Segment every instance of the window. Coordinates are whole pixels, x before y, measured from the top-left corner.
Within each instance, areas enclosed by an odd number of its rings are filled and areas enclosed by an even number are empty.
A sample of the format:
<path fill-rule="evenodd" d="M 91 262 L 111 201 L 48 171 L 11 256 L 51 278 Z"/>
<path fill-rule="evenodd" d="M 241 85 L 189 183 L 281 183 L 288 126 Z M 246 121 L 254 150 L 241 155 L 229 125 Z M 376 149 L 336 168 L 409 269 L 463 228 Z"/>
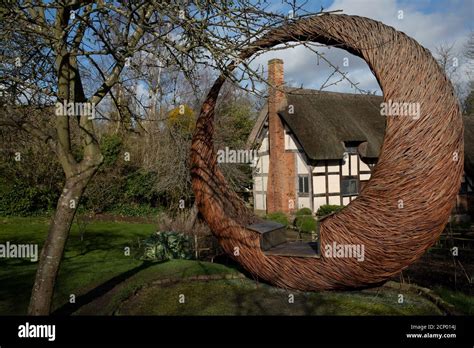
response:
<path fill-rule="evenodd" d="M 298 176 L 298 192 L 301 193 L 309 193 L 309 177 L 305 175 L 306 176 Z"/>
<path fill-rule="evenodd" d="M 343 196 L 348 196 L 357 195 L 359 191 L 358 190 L 358 180 L 353 178 L 343 178 L 341 184 L 341 192 Z"/>

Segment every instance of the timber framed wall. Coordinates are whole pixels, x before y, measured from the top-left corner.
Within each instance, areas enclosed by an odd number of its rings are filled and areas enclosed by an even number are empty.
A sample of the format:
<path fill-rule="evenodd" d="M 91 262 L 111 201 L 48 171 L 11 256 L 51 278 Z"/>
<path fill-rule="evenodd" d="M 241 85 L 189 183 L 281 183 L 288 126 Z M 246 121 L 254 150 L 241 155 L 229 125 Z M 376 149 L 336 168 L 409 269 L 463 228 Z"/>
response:
<path fill-rule="evenodd" d="M 341 160 L 320 160 L 311 165 L 299 142 L 289 128 L 285 124 L 285 152 L 291 152 L 295 154 L 294 167 L 296 171 L 295 184 L 296 189 L 295 194 L 294 211 L 308 206 L 315 214 L 320 206 L 328 204 L 335 205 L 346 205 L 356 198 L 370 178 L 376 159 L 368 159 L 368 164 L 364 162 L 358 152 L 348 154 Z M 253 174 L 254 182 L 254 210 L 258 213 L 266 213 L 267 202 L 268 176 L 270 143 L 268 129 L 263 127 L 259 136 L 260 142 L 258 149 L 257 164 Z M 353 179 L 357 181 L 357 192 L 352 194 L 342 194 L 343 180 Z M 299 193 L 298 176 L 308 176 L 309 193 Z"/>

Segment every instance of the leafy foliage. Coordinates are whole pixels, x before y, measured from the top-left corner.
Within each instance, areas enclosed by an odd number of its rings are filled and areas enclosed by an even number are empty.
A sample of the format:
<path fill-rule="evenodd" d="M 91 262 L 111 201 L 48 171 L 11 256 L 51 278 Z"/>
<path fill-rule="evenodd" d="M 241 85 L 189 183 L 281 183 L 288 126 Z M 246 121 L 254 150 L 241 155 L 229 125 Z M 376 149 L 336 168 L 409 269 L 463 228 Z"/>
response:
<path fill-rule="evenodd" d="M 317 230 L 317 222 L 315 218 L 313 216 L 309 215 L 300 215 L 298 216 L 297 216 L 294 222 L 295 227 L 300 231 L 309 233 Z"/>
<path fill-rule="evenodd" d="M 184 199 L 188 203 L 193 201 L 193 193 L 191 188 L 190 169 L 188 163 L 191 136 L 195 126 L 195 111 L 197 106 L 190 100 L 182 100 L 182 104 L 172 109 L 166 106 L 165 122 L 148 124 L 146 133 L 134 122 L 131 131 L 119 131 L 115 124 L 100 124 L 100 151 L 103 157 L 103 163 L 89 182 L 80 201 L 80 210 L 96 213 L 116 213 L 127 216 L 136 216 L 149 215 L 166 207 L 171 210 L 177 209 L 180 200 Z M 54 210 L 64 184 L 64 174 L 58 161 L 50 152 L 48 146 L 35 138 L 26 137 L 20 143 L 21 133 L 6 133 L 0 139 L 5 155 L 0 162 L 0 215 L 35 215 Z M 220 100 L 216 113 L 216 148 L 244 149 L 246 141 L 255 121 L 255 100 L 229 86 L 226 95 Z M 231 164 L 222 163 L 221 168 L 228 181 L 235 190 L 243 195 L 248 195 L 252 184 L 252 169 L 247 163 Z M 77 162 L 83 159 L 83 145 L 79 140 L 81 136 L 78 127 L 71 127 L 72 153 Z M 21 161 L 15 161 L 15 152 L 21 153 Z M 45 110 L 40 115 L 42 120 L 48 115 Z M 130 155 L 127 160 L 124 156 L 126 150 Z"/>
<path fill-rule="evenodd" d="M 254 125 L 255 121 L 253 117 L 254 113 L 252 109 L 252 101 L 248 99 L 235 97 L 235 99 L 222 104 L 218 109 L 219 117 L 217 120 L 217 125 L 221 132 L 216 135 L 216 141 L 225 143 L 226 145 L 236 147 L 244 145 Z"/>
<path fill-rule="evenodd" d="M 296 217 L 294 221 L 294 225 L 299 231 L 308 233 L 310 232 L 317 231 L 317 227 L 318 228 L 316 219 L 312 216 L 312 212 L 311 209 L 307 208 L 301 208 L 295 213 Z"/>
<path fill-rule="evenodd" d="M 61 189 L 63 177 L 59 166 L 49 154 L 44 144 L 34 145 L 22 143 L 16 145 L 14 141 L 18 134 L 12 134 L 13 139 L 6 139 L 0 138 L 1 146 L 4 150 L 0 159 L 0 216 L 28 216 L 42 214 L 50 210 L 55 208 Z M 16 154 L 21 157 L 15 160 Z"/>
<path fill-rule="evenodd" d="M 122 141 L 120 137 L 116 135 L 107 135 L 102 138 L 101 144 L 101 152 L 104 157 L 103 166 L 110 166 L 116 163 L 121 150 L 122 145 Z"/>
<path fill-rule="evenodd" d="M 156 215 L 160 212 L 160 208 L 158 208 L 143 204 L 136 204 L 123 203 L 112 206 L 107 212 L 124 216 L 152 216 Z"/>
<path fill-rule="evenodd" d="M 140 202 L 147 202 L 151 200 L 155 194 L 153 187 L 155 179 L 154 175 L 155 174 L 151 172 L 137 171 L 132 173 L 127 177 L 125 189 L 126 196 L 133 201 Z"/>
<path fill-rule="evenodd" d="M 333 213 L 340 211 L 344 206 L 336 205 L 321 205 L 316 214 L 318 217 L 322 217 L 330 214 Z"/>
<path fill-rule="evenodd" d="M 297 216 L 310 215 L 311 217 L 312 213 L 312 212 L 310 208 L 302 208 L 298 210 L 295 214 Z"/>
<path fill-rule="evenodd" d="M 177 130 L 183 134 L 192 134 L 195 127 L 195 122 L 194 111 L 187 105 L 183 104 L 171 110 L 169 114 L 168 123 L 169 127 Z"/>
<path fill-rule="evenodd" d="M 145 260 L 162 261 L 173 259 L 191 259 L 193 255 L 192 243 L 189 237 L 183 234 L 171 231 L 166 231 L 153 234 L 142 242 L 142 246 L 139 257 Z"/>
<path fill-rule="evenodd" d="M 267 214 L 265 217 L 265 219 L 277 222 L 287 226 L 289 225 L 289 221 L 287 215 L 282 212 L 272 212 L 274 213 Z"/>
<path fill-rule="evenodd" d="M 56 193 L 48 190 L 47 188 L 39 186 L 29 186 L 20 181 L 16 181 L 13 183 L 9 183 L 2 179 L 0 182 L 0 190 L 1 194 L 0 205 L 0 216 L 26 216 L 44 212 L 53 208 L 57 197 Z"/>

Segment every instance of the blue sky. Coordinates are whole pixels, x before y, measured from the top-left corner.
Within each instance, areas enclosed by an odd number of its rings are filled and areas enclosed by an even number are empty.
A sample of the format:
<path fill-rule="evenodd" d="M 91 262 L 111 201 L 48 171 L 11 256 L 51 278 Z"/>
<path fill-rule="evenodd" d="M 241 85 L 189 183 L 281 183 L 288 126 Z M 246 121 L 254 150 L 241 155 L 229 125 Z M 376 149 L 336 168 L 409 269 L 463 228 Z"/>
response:
<path fill-rule="evenodd" d="M 432 52 L 436 52 L 436 47 L 443 44 L 454 45 L 453 51 L 459 62 L 459 66 L 457 76 L 453 77 L 459 80 L 461 84 L 465 84 L 470 76 L 472 80 L 472 64 L 470 69 L 466 58 L 462 56 L 462 51 L 467 39 L 473 33 L 474 0 L 453 0 L 449 1 L 433 0 L 326 0 L 320 1 L 308 0 L 307 9 L 311 11 L 318 11 L 322 6 L 327 10 L 342 10 L 342 13 L 358 15 L 378 20 L 397 29 L 406 33 Z M 317 65 L 316 56 L 306 48 L 301 46 L 296 48 L 264 54 L 256 59 L 254 65 L 262 65 L 265 69 L 267 60 L 277 57 L 283 59 L 285 64 L 285 79 L 288 85 L 310 88 L 319 88 L 332 70 L 329 66 L 323 64 Z M 323 48 L 318 50 L 324 52 L 327 58 L 347 72 L 350 79 L 359 83 L 361 89 L 381 92 L 379 86 L 364 61 L 339 49 L 328 50 Z M 357 93 L 348 83 L 340 83 L 327 89 L 328 90 Z M 280 0 L 274 0 L 272 6 L 273 10 L 286 14 L 290 8 L 286 5 L 282 5 Z M 349 67 L 343 69 L 342 64 L 344 57 L 349 57 Z M 403 11 L 403 19 L 398 19 L 399 10 Z"/>

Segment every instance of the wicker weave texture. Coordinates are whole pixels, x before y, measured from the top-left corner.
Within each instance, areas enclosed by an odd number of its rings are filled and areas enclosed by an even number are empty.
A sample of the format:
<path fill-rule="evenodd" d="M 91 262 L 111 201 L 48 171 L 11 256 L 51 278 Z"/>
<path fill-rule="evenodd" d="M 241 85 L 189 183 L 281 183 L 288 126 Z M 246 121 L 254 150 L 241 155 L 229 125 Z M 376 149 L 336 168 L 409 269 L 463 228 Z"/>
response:
<path fill-rule="evenodd" d="M 420 106 L 420 117 L 394 116 L 387 117 L 386 131 L 378 162 L 369 181 L 358 197 L 340 212 L 321 222 L 320 235 L 322 255 L 320 259 L 276 256 L 267 256 L 261 251 L 257 234 L 244 227 L 257 220 L 230 188 L 218 167 L 213 141 L 215 103 L 226 76 L 218 77 L 203 104 L 193 140 L 191 155 L 193 188 L 200 212 L 211 228 L 223 249 L 253 274 L 280 287 L 305 290 L 357 288 L 378 284 L 398 273 L 419 258 L 438 238 L 447 223 L 459 189 L 463 170 L 463 125 L 459 106 L 450 83 L 430 53 L 413 39 L 389 26 L 367 18 L 345 15 L 328 14 L 307 18 L 276 28 L 242 52 L 241 58 L 246 59 L 258 52 L 285 42 L 298 41 L 310 41 L 340 47 L 364 59 L 373 72 L 382 89 L 385 102 L 416 103 Z M 325 257 L 326 246 L 340 245 L 364 245 L 364 261 L 352 257 Z"/>

